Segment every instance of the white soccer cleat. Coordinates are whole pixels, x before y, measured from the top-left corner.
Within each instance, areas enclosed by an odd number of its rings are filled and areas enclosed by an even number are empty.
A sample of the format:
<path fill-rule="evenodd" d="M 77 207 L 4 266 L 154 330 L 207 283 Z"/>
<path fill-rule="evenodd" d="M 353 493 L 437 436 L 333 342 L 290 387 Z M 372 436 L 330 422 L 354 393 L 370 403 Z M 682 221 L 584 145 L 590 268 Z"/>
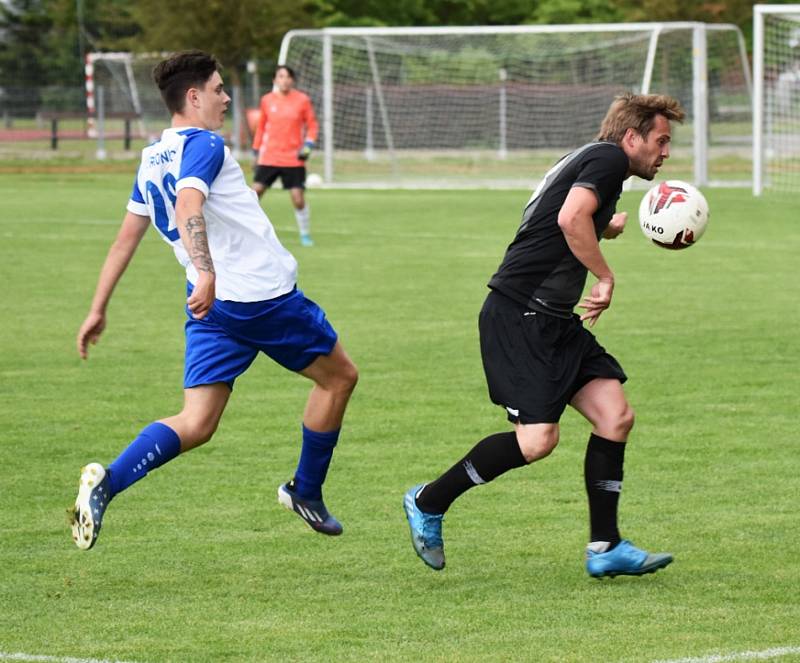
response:
<path fill-rule="evenodd" d="M 110 500 L 109 479 L 106 471 L 100 463 L 91 463 L 81 469 L 81 474 L 78 495 L 71 516 L 72 538 L 79 549 L 86 550 L 92 548 L 96 541 L 101 528 L 103 516 Z"/>

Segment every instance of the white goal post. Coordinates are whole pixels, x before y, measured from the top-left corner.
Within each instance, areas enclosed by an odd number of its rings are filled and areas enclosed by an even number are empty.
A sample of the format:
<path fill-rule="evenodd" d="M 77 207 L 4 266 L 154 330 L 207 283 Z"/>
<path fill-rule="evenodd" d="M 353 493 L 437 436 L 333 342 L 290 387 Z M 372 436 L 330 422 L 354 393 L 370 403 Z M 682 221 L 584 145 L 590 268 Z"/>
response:
<path fill-rule="evenodd" d="M 153 141 L 169 123 L 170 118 L 162 100 L 160 93 L 152 78 L 152 72 L 155 65 L 167 57 L 168 53 L 93 52 L 86 54 L 85 67 L 85 88 L 89 136 L 98 140 L 97 158 L 104 158 L 104 124 L 107 120 L 114 119 L 134 124 L 136 137 Z M 246 139 L 243 121 L 243 103 L 241 86 L 231 85 L 228 91 L 232 99 L 228 134 L 232 149 L 239 158 L 244 152 L 243 147 Z"/>
<path fill-rule="evenodd" d="M 753 100 L 753 193 L 758 196 L 767 188 L 779 191 L 797 191 L 800 186 L 800 4 L 788 5 L 754 5 L 753 58 L 754 91 Z"/>
<path fill-rule="evenodd" d="M 90 52 L 85 55 L 85 85 L 87 112 L 89 120 L 90 133 L 92 132 L 98 112 L 105 112 L 106 108 L 98 108 L 97 100 L 98 92 L 102 87 L 104 94 L 104 105 L 113 112 L 136 115 L 140 133 L 144 136 L 145 130 L 144 118 L 145 114 L 140 95 L 139 74 L 136 57 L 131 52 Z"/>
<path fill-rule="evenodd" d="M 88 136 L 97 139 L 97 159 L 106 159 L 105 143 L 110 124 L 119 125 L 123 122 L 132 136 L 138 138 L 152 138 L 155 128 L 168 120 L 159 93 L 151 79 L 152 68 L 161 54 L 136 54 L 129 52 L 88 52 L 85 57 L 84 70 Z"/>
<path fill-rule="evenodd" d="M 279 63 L 291 66 L 297 74 L 297 86 L 310 95 L 320 118 L 320 162 L 309 162 L 312 169 L 321 167 L 327 184 L 362 186 L 527 186 L 552 159 L 593 138 L 614 95 L 624 91 L 671 94 L 680 100 L 689 114 L 684 126 L 675 128 L 675 147 L 669 175 L 693 181 L 697 185 L 750 185 L 752 84 L 743 37 L 736 25 L 689 22 L 651 23 L 415 28 L 334 28 L 288 31 L 281 45 Z"/>

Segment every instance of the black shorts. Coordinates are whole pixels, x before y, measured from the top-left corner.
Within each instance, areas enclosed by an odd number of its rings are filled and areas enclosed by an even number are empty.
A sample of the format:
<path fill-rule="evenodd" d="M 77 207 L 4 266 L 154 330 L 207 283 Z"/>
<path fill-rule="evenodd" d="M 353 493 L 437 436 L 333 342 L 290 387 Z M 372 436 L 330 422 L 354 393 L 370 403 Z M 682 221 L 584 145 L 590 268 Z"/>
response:
<path fill-rule="evenodd" d="M 285 167 L 257 165 L 254 172 L 254 181 L 264 185 L 269 189 L 279 176 L 284 189 L 305 188 L 306 170 L 305 166 L 293 167 Z"/>
<path fill-rule="evenodd" d="M 491 400 L 507 409 L 509 420 L 515 423 L 556 423 L 575 394 L 592 379 L 599 378 L 617 379 L 623 384 L 627 378 L 619 363 L 600 346 L 593 334 L 585 328 L 577 315 L 567 319 L 530 310 L 496 291 L 492 291 L 486 299 L 479 316 L 481 354 Z"/>

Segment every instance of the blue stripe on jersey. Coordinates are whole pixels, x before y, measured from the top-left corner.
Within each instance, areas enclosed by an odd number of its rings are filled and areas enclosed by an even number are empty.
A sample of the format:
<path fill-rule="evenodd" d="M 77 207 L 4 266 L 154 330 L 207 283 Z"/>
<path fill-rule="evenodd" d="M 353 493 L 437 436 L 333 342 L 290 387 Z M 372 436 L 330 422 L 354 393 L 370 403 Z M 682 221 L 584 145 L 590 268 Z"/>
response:
<path fill-rule="evenodd" d="M 222 137 L 210 131 L 195 129 L 177 132 L 186 137 L 183 147 L 182 156 L 178 181 L 185 178 L 194 177 L 202 180 L 209 188 L 218 175 L 222 167 L 224 159 L 224 141 Z"/>
<path fill-rule="evenodd" d="M 138 181 L 138 171 L 134 180 L 133 187 L 131 195 L 131 200 L 137 203 L 146 204 L 146 201 L 140 191 Z"/>

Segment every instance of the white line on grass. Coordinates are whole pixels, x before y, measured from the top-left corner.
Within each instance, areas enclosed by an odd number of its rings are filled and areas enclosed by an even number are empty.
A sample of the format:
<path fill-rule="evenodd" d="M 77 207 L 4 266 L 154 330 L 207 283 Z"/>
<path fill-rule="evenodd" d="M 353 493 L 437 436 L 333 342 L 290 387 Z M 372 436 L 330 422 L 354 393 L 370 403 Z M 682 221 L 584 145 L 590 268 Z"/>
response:
<path fill-rule="evenodd" d="M 758 651 L 749 651 L 727 654 L 716 654 L 700 657 L 665 660 L 653 661 L 653 663 L 726 663 L 738 661 L 746 661 L 767 660 L 774 659 L 794 654 L 800 654 L 800 647 L 793 647 L 781 647 Z"/>
<path fill-rule="evenodd" d="M 14 653 L 0 651 L 0 661 L 15 661 L 30 662 L 53 663 L 127 663 L 122 661 L 117 661 L 68 657 L 64 657 L 30 654 L 18 652 Z"/>

